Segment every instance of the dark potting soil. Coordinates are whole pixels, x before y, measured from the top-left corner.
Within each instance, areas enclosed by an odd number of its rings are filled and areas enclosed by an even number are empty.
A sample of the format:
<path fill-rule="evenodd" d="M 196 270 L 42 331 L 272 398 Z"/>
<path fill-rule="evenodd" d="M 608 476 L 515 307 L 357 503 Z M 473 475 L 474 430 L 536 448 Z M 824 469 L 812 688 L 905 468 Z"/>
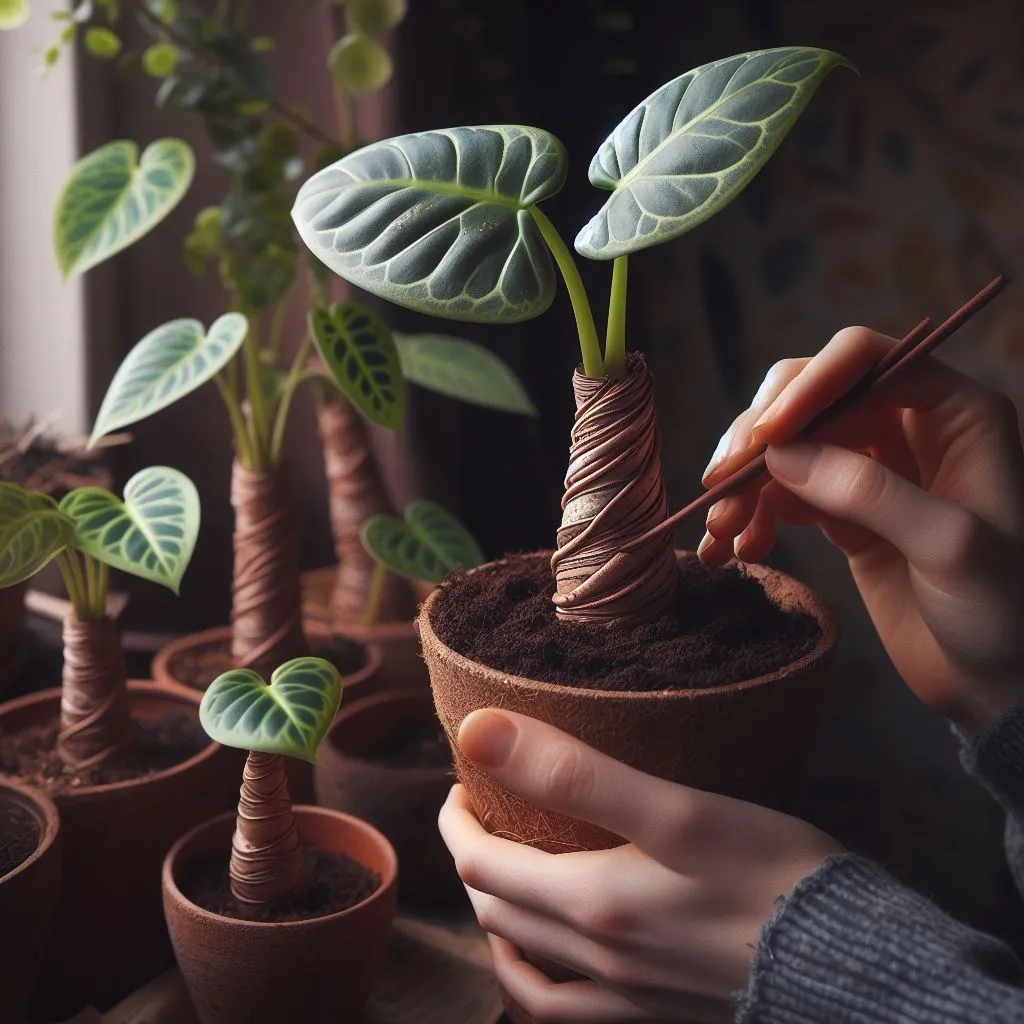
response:
<path fill-rule="evenodd" d="M 344 854 L 333 854 L 308 847 L 311 864 L 310 881 L 305 893 L 287 907 L 245 913 L 230 891 L 229 867 L 226 861 L 212 862 L 198 868 L 180 883 L 181 891 L 189 900 L 208 911 L 231 918 L 273 922 L 314 919 L 345 910 L 365 900 L 379 888 L 381 880 L 378 874 Z"/>
<path fill-rule="evenodd" d="M 0 878 L 17 868 L 35 852 L 41 835 L 40 827 L 34 815 L 26 808 L 19 803 L 0 796 Z"/>
<path fill-rule="evenodd" d="M 226 639 L 223 643 L 213 643 L 200 647 L 193 647 L 177 652 L 169 659 L 168 670 L 176 681 L 193 689 L 204 690 L 220 675 L 235 666 L 230 649 L 230 641 Z M 331 661 L 343 677 L 351 675 L 363 668 L 366 663 L 366 652 L 363 646 L 346 637 L 338 636 L 313 636 L 308 639 L 312 655 Z"/>
<path fill-rule="evenodd" d="M 436 721 L 432 723 L 410 721 L 397 730 L 388 743 L 373 751 L 372 757 L 363 755 L 360 759 L 391 768 L 406 769 L 448 769 L 451 764 L 451 749 L 444 731 Z"/>
<path fill-rule="evenodd" d="M 108 784 L 140 778 L 182 763 L 208 746 L 210 741 L 193 715 L 169 712 L 157 719 L 135 720 L 132 745 L 115 759 L 103 764 L 76 770 L 61 761 L 55 748 L 60 724 L 57 720 L 15 732 L 0 731 L 0 772 L 16 776 L 30 785 L 35 785 L 50 793 L 59 793 L 83 787 Z"/>
<path fill-rule="evenodd" d="M 439 639 L 453 650 L 500 671 L 557 684 L 610 691 L 652 691 L 708 688 L 765 675 L 812 651 L 821 633 L 815 618 L 801 611 L 784 611 L 770 601 L 760 583 L 738 567 L 710 568 L 691 555 L 681 560 L 675 606 L 655 622 L 624 629 L 567 622 L 557 617 L 551 598 L 554 585 L 548 561 L 543 558 L 518 558 L 488 569 L 451 577 L 438 594 L 430 620 Z"/>

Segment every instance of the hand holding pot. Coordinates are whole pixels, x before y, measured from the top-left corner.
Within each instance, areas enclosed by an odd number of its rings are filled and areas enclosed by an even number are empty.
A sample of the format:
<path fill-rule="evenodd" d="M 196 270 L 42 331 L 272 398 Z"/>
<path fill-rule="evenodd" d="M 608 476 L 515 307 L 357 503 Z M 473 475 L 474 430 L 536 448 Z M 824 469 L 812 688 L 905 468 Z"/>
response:
<path fill-rule="evenodd" d="M 868 398 L 825 429 L 813 442 L 787 442 L 873 365 L 895 342 L 864 327 L 842 330 L 814 358 L 784 360 L 773 367 L 752 402 L 722 438 L 703 479 L 709 487 L 743 464 L 760 445 L 768 445 L 767 462 L 772 474 L 712 507 L 700 553 L 705 563 L 722 564 L 734 556 L 756 563 L 771 551 L 777 522 L 816 525 L 846 554 L 854 578 L 890 657 L 906 682 L 927 705 L 978 734 L 1024 695 L 1024 520 L 1024 461 L 1014 408 L 1008 398 L 929 357 L 899 375 L 880 396 Z"/>
<path fill-rule="evenodd" d="M 620 1022 L 640 1020 L 732 1021 L 729 997 L 744 988 L 757 941 L 777 902 L 839 846 L 806 823 L 755 805 L 691 789 L 641 773 L 593 749 L 554 727 L 517 714 L 488 709 L 469 714 L 458 733 L 460 749 L 506 788 L 539 805 L 597 824 L 623 837 L 628 843 L 610 850 L 554 855 L 487 833 L 475 817 L 462 785 L 454 786 L 438 821 L 483 928 L 490 933 L 498 977 L 512 997 L 539 1022 Z M 557 962 L 594 980 L 554 983 L 521 957 L 519 950 Z"/>

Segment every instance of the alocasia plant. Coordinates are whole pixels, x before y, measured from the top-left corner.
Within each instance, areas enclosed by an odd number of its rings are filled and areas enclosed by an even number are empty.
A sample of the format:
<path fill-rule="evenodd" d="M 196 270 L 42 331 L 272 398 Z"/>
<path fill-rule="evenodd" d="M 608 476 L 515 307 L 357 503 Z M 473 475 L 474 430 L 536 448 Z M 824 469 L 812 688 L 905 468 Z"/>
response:
<path fill-rule="evenodd" d="M 139 471 L 127 482 L 122 499 L 101 487 L 85 486 L 67 493 L 59 505 L 47 496 L 8 482 L 0 482 L 0 588 L 13 586 L 26 580 L 55 560 L 64 581 L 73 610 L 64 625 L 65 654 L 58 754 L 68 763 L 79 768 L 109 760 L 128 745 L 131 729 L 122 651 L 114 623 L 107 615 L 108 574 L 111 567 L 177 591 L 193 552 L 200 523 L 200 501 L 193 483 L 177 469 L 157 466 Z"/>
<path fill-rule="evenodd" d="M 686 234 L 732 201 L 771 156 L 830 70 L 850 63 L 837 53 L 815 48 L 787 47 L 746 53 L 708 63 L 663 85 L 629 113 L 598 150 L 590 164 L 589 181 L 612 194 L 575 239 L 576 250 L 588 258 L 613 262 L 603 351 L 588 296 L 572 253 L 540 205 L 560 190 L 567 176 L 567 154 L 557 138 L 543 129 L 518 125 L 488 125 L 419 132 L 381 141 L 348 155 L 313 175 L 300 189 L 291 215 L 305 243 L 326 266 L 353 284 L 401 306 L 452 320 L 509 323 L 537 317 L 551 306 L 560 272 L 575 315 L 582 360 L 574 378 L 577 408 L 558 546 L 553 562 L 559 615 L 619 625 L 658 618 L 673 601 L 677 576 L 671 537 L 663 533 L 633 550 L 628 580 L 607 568 L 620 548 L 663 521 L 667 513 L 651 377 L 641 355 L 626 352 L 627 263 L 629 255 Z"/>

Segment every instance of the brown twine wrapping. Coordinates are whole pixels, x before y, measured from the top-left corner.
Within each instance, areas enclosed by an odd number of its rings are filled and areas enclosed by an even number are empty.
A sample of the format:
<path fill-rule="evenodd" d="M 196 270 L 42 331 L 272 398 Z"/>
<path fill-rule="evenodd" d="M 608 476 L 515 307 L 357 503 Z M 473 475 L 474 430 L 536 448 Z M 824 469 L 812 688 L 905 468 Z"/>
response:
<path fill-rule="evenodd" d="M 251 471 L 236 460 L 233 468 L 231 499 L 235 514 L 232 625 L 232 658 L 237 666 L 251 668 L 267 678 L 281 664 L 291 659 L 308 655 L 309 649 L 302 627 L 297 543 L 292 512 L 281 474 Z"/>
<path fill-rule="evenodd" d="M 241 904 L 254 908 L 286 905 L 299 895 L 307 884 L 308 864 L 300 843 L 288 790 L 283 757 L 250 751 L 244 769 L 229 869 L 230 887 L 233 895 Z"/>
<path fill-rule="evenodd" d="M 328 489 L 330 522 L 339 566 L 331 599 L 331 612 L 335 620 L 342 621 L 361 618 L 367 603 L 376 563 L 362 545 L 359 533 L 362 523 L 373 514 L 395 514 L 368 439 L 365 421 L 345 398 L 322 399 L 318 405 L 318 426 L 322 441 Z M 386 577 L 377 615 L 379 623 L 408 620 L 414 617 L 416 606 L 415 596 L 409 581 L 390 572 Z"/>
<path fill-rule="evenodd" d="M 552 564 L 558 590 L 553 599 L 560 617 L 617 627 L 655 620 L 669 608 L 675 596 L 677 569 L 671 533 L 663 534 L 632 552 L 629 571 L 598 580 L 594 577 L 624 546 L 664 520 L 669 510 L 661 469 L 660 444 L 653 399 L 653 378 L 640 354 L 629 356 L 625 375 L 619 378 L 591 378 L 576 370 L 573 381 L 577 410 L 571 437 L 570 457 L 563 500 L 563 516 Z M 584 583 L 586 593 L 577 592 Z"/>
<path fill-rule="evenodd" d="M 60 729 L 56 746 L 61 760 L 79 769 L 106 762 L 130 744 L 132 726 L 126 686 L 126 674 L 123 653 L 115 623 L 108 617 L 95 621 L 84 621 L 72 614 L 65 619 L 63 626 L 64 661 L 63 666 Z"/>

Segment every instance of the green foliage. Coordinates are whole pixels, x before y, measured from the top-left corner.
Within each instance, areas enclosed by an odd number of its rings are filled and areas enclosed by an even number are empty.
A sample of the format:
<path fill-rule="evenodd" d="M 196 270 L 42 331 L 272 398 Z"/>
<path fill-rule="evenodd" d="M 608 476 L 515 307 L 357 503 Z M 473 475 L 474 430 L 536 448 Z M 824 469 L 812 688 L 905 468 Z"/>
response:
<path fill-rule="evenodd" d="M 397 26 L 407 14 L 407 0 L 348 0 L 347 9 L 347 24 L 353 32 L 372 37 L 381 35 Z"/>
<path fill-rule="evenodd" d="M 459 128 L 406 135 L 366 146 L 312 176 L 300 189 L 291 215 L 304 242 L 331 270 L 365 290 L 407 308 L 450 319 L 485 322 L 513 322 L 533 318 L 548 309 L 555 294 L 555 273 L 551 257 L 529 209 L 560 190 L 566 174 L 566 155 L 560 142 L 548 133 L 535 128 L 501 125 Z"/>
<path fill-rule="evenodd" d="M 372 311 L 354 302 L 345 302 L 310 311 L 309 325 L 316 347 L 336 384 L 367 417 L 383 426 L 393 429 L 400 427 L 404 412 L 404 393 L 400 362 L 395 342 L 387 325 Z"/>
<path fill-rule="evenodd" d="M 352 94 L 378 89 L 389 81 L 393 73 L 392 61 L 387 51 L 372 39 L 358 34 L 349 34 L 336 42 L 328 55 L 328 67 L 337 85 Z"/>
<path fill-rule="evenodd" d="M 63 189 L 56 208 L 53 231 L 55 252 L 64 278 L 81 273 L 121 251 L 146 234 L 165 218 L 181 200 L 190 185 L 194 170 L 194 156 L 189 146 L 179 139 L 161 139 L 148 146 L 139 161 L 136 143 L 126 140 L 116 141 L 98 148 L 77 163 Z"/>
<path fill-rule="evenodd" d="M 173 73 L 180 61 L 180 55 L 178 50 L 174 45 L 167 43 L 156 43 L 147 48 L 142 55 L 142 65 L 147 74 L 155 78 L 164 78 Z"/>
<path fill-rule="evenodd" d="M 123 502 L 101 487 L 82 487 L 71 492 L 61 501 L 60 510 L 74 523 L 75 533 L 73 543 L 78 550 L 102 563 L 141 578 L 164 585 L 176 593 L 193 552 L 200 523 L 200 506 L 198 494 L 192 482 L 180 471 L 167 467 L 149 467 L 135 474 L 125 486 Z"/>
<path fill-rule="evenodd" d="M 118 56 L 122 47 L 121 39 L 109 28 L 93 26 L 86 30 L 84 37 L 84 45 L 87 52 L 96 59 L 111 60 Z"/>
<path fill-rule="evenodd" d="M 27 580 L 60 554 L 71 540 L 74 530 L 72 522 L 59 512 L 55 503 L 46 495 L 29 491 L 14 483 L 0 482 L 0 588 L 6 588 Z"/>
<path fill-rule="evenodd" d="M 482 552 L 471 534 L 442 507 L 432 502 L 420 500 L 405 507 L 402 518 L 386 515 L 372 516 L 361 525 L 361 541 L 368 553 L 388 570 L 419 581 L 439 583 L 453 570 L 479 565 L 483 560 Z"/>
<path fill-rule="evenodd" d="M 576 249 L 593 259 L 610 259 L 674 239 L 711 217 L 736 197 L 775 151 L 830 70 L 851 64 L 839 54 L 814 48 L 790 47 L 747 53 L 706 64 L 662 86 L 627 115 L 594 156 L 588 175 L 595 186 L 614 190 L 604 206 L 576 237 Z"/>
<path fill-rule="evenodd" d="M 0 30 L 12 30 L 18 28 L 26 22 L 31 12 L 28 0 L 0 0 Z"/>
<path fill-rule="evenodd" d="M 212 740 L 233 748 L 294 757 L 315 763 L 317 749 L 332 724 L 341 702 L 342 680 L 335 666 L 321 658 L 303 657 L 284 663 L 273 672 L 269 686 L 254 670 L 233 669 L 217 677 L 205 692 L 200 705 L 200 722 Z"/>

